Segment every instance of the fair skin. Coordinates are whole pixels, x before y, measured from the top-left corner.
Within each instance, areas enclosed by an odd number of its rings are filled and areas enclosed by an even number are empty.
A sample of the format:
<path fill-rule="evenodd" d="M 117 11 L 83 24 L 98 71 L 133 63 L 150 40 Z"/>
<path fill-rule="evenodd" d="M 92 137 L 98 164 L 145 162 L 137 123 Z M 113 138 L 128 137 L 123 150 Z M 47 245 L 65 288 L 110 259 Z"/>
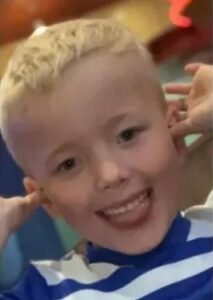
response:
<path fill-rule="evenodd" d="M 188 64 L 185 68 L 186 74 L 193 76 L 193 80 L 190 84 L 176 83 L 167 84 L 165 90 L 168 93 L 175 94 L 179 94 L 185 97 L 174 103 L 178 108 L 180 119 L 178 123 L 172 129 L 172 134 L 176 136 L 182 137 L 192 133 L 198 133 L 207 134 L 212 133 L 212 126 L 213 104 L 213 66 L 200 63 L 194 63 Z"/>
<path fill-rule="evenodd" d="M 52 94 L 52 99 L 54 106 L 51 115 L 47 116 L 45 108 L 43 114 L 43 123 L 48 118 L 48 127 L 38 141 L 45 146 L 40 154 L 35 153 L 36 160 L 30 161 L 28 167 L 37 171 L 27 185 L 29 190 L 30 185 L 35 187 L 42 186 L 50 201 L 46 207 L 53 215 L 62 214 L 69 223 L 75 227 L 88 239 L 103 246 L 128 253 L 141 253 L 149 250 L 159 244 L 166 233 L 176 213 L 179 196 L 178 190 L 181 185 L 179 177 L 183 160 L 183 148 L 181 143 L 174 142 L 168 130 L 164 115 L 157 105 L 149 99 L 157 96 L 149 93 L 154 89 L 137 89 L 137 93 L 133 93 L 133 88 L 129 83 L 131 77 L 125 78 L 117 71 L 125 67 L 129 70 L 134 69 L 138 61 L 127 59 L 116 63 L 105 57 L 100 57 L 95 69 L 92 59 L 86 60 L 76 67 L 75 76 L 71 84 L 69 80 L 73 73 L 68 73 L 64 79 L 63 96 L 59 85 Z M 153 192 L 145 207 L 140 207 L 139 215 L 135 212 L 130 212 L 118 217 L 114 217 L 111 224 L 98 215 L 97 211 L 119 205 L 136 191 L 140 191 L 148 187 Z M 72 145 L 68 145 L 65 152 L 61 153 L 51 161 L 49 168 L 44 168 L 45 162 L 53 149 L 72 137 Z M 113 115 L 119 115 L 123 112 L 127 113 L 125 119 L 116 124 L 110 123 Z M 58 168 L 58 163 L 71 157 L 77 157 L 76 161 L 68 161 Z M 9 219 L 10 214 L 6 213 L 0 219 L 3 224 Z M 103 67 L 107 78 L 98 80 L 102 72 Z M 141 218 L 147 217 L 141 222 L 135 222 L 135 216 Z M 82 82 L 85 88 L 79 91 L 78 82 Z M 119 83 L 111 88 L 111 79 Z M 137 80 L 132 80 L 133 85 L 138 87 Z M 127 129 L 132 126 L 136 126 L 136 131 Z M 19 224 L 23 221 L 24 217 L 20 214 Z M 63 102 L 62 109 L 56 98 Z M 17 210 L 20 202 L 17 197 L 16 205 Z M 149 84 L 144 77 L 145 87 Z M 11 205 L 11 201 L 7 201 L 7 206 Z M 144 76 L 139 72 L 137 76 Z M 105 94 L 107 98 L 99 96 Z M 60 108 L 61 115 L 57 114 Z M 110 130 L 106 127 L 111 124 Z M 132 77 L 136 78 L 133 72 Z"/>
<path fill-rule="evenodd" d="M 16 230 L 19 227 L 31 216 L 35 209 L 41 205 L 41 203 L 40 198 L 36 192 L 35 192 L 31 194 L 30 194 L 25 197 L 13 197 L 9 199 L 4 198 L 0 197 L 0 203 L 1 207 L 0 214 L 0 253 L 6 243 L 8 238 L 10 234 Z"/>
<path fill-rule="evenodd" d="M 31 175 L 31 182 L 36 189 L 42 187 L 46 196 L 50 201 L 46 207 L 50 214 L 55 216 L 60 215 L 64 217 L 67 222 L 81 233 L 86 239 L 104 247 L 131 254 L 146 252 L 158 245 L 166 234 L 177 212 L 180 199 L 182 168 L 184 157 L 184 145 L 171 139 L 165 114 L 160 107 L 160 94 L 153 83 L 143 71 L 143 64 L 140 56 L 134 53 L 130 53 L 120 56 L 115 56 L 102 52 L 89 55 L 73 65 L 55 87 L 51 93 L 42 95 L 30 96 L 32 103 L 36 103 L 36 109 L 29 111 L 27 126 L 25 118 L 17 124 L 15 118 L 11 124 L 9 130 L 12 137 L 23 140 L 21 144 L 25 152 L 26 168 Z M 135 204 L 131 211 L 123 213 L 124 206 Z"/>

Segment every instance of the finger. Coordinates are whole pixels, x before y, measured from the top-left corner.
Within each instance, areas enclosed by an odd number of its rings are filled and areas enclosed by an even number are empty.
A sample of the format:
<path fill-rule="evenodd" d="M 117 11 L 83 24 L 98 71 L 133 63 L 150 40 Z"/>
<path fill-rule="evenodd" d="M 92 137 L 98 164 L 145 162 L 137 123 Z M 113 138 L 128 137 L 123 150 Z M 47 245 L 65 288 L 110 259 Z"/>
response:
<path fill-rule="evenodd" d="M 188 118 L 188 114 L 187 111 L 179 111 L 178 114 L 178 122 L 180 122 L 186 120 Z"/>
<path fill-rule="evenodd" d="M 187 64 L 184 69 L 185 69 L 185 72 L 189 75 L 194 76 L 196 72 L 197 72 L 200 67 L 204 65 L 203 63 L 189 63 L 191 64 Z"/>
<path fill-rule="evenodd" d="M 36 206 L 41 204 L 42 202 L 42 196 L 41 192 L 36 191 L 32 193 L 27 195 L 23 198 L 23 202 L 27 203 L 25 204 Z"/>
<path fill-rule="evenodd" d="M 24 223 L 33 213 L 37 207 L 41 204 L 41 200 L 37 192 L 32 194 L 25 197 L 15 197 L 7 199 L 4 199 L 5 203 L 4 205 L 5 209 L 3 212 L 3 217 L 4 217 L 9 221 L 5 222 L 7 223 L 7 229 L 10 234 L 14 231 Z"/>
<path fill-rule="evenodd" d="M 25 217 L 27 217 L 31 215 L 35 209 L 39 207 L 42 203 L 42 198 L 39 192 L 35 192 L 33 193 L 28 195 L 20 199 L 20 203 L 18 204 L 22 210 Z"/>
<path fill-rule="evenodd" d="M 185 120 L 175 124 L 171 129 L 170 127 L 170 131 L 172 135 L 172 136 L 177 137 L 184 137 L 190 134 L 197 133 L 193 127 L 192 128 L 191 121 L 189 119 L 185 119 Z"/>
<path fill-rule="evenodd" d="M 171 94 L 180 94 L 187 95 L 189 94 L 192 87 L 191 83 L 170 83 L 166 84 L 164 88 L 166 93 Z"/>
<path fill-rule="evenodd" d="M 186 111 L 188 107 L 188 105 L 186 103 L 186 99 L 184 98 L 179 98 L 181 99 L 174 100 L 170 100 L 168 101 L 168 105 L 173 105 L 180 111 Z"/>
<path fill-rule="evenodd" d="M 23 224 L 26 220 L 28 218 L 32 215 L 36 208 L 38 208 L 41 203 L 41 199 L 37 191 L 25 197 L 14 197 L 10 199 L 6 200 L 10 202 L 10 211 L 9 213 L 11 221 L 10 228 L 11 226 L 11 231 L 13 231 Z"/>

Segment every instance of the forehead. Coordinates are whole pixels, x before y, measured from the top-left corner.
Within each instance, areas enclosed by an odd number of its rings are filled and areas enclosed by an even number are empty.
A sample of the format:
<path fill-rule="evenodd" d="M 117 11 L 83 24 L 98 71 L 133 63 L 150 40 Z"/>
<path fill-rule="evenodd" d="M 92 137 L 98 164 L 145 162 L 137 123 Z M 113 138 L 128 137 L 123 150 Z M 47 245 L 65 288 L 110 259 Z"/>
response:
<path fill-rule="evenodd" d="M 130 98 L 137 93 L 150 100 L 159 96 L 154 72 L 149 63 L 145 61 L 138 53 L 132 52 L 121 54 L 106 53 L 102 51 L 100 52 L 95 52 L 81 58 L 70 66 L 66 71 L 63 77 L 56 84 L 49 98 L 52 103 L 52 109 L 61 110 L 63 105 L 71 107 L 73 114 L 78 113 L 80 108 L 82 114 L 89 106 L 90 110 L 100 107 L 103 109 L 110 108 L 117 105 L 125 105 L 124 100 Z"/>
<path fill-rule="evenodd" d="M 128 53 L 121 55 L 111 55 L 103 53 L 94 53 L 90 55 L 82 58 L 71 66 L 57 84 L 52 91 L 47 94 L 30 96 L 31 109 L 29 109 L 29 117 L 27 127 L 26 123 L 18 127 L 25 131 L 24 139 L 25 149 L 30 153 L 38 152 L 37 155 L 40 155 L 41 151 L 48 154 L 52 149 L 70 139 L 74 140 L 78 143 L 91 136 L 91 132 L 98 132 L 101 127 L 111 118 L 117 114 L 132 112 L 136 111 L 146 103 L 153 103 L 152 98 L 157 96 L 157 90 L 151 77 L 151 70 L 150 73 L 140 56 L 133 53 Z M 16 134 L 17 137 L 21 135 Z"/>
<path fill-rule="evenodd" d="M 159 90 L 157 87 L 156 80 L 152 65 L 148 62 L 136 52 L 130 52 L 122 54 L 116 54 L 102 51 L 96 52 L 85 56 L 76 61 L 66 70 L 64 74 L 56 83 L 51 91 L 46 94 L 40 95 L 33 95 L 29 96 L 31 105 L 28 110 L 32 118 L 40 121 L 43 114 L 46 119 L 47 112 L 49 119 L 52 115 L 56 119 L 56 111 L 58 116 L 69 106 L 71 112 L 74 116 L 78 114 L 80 110 L 83 115 L 83 112 L 97 108 L 107 109 L 117 105 L 125 105 L 125 100 L 134 97 L 137 93 L 144 99 L 150 101 L 154 98 L 159 98 Z"/>
<path fill-rule="evenodd" d="M 27 95 L 25 101 L 27 109 L 23 109 L 30 115 L 28 122 L 33 119 L 41 121 L 41 117 L 47 113 L 50 118 L 56 110 L 58 114 L 67 106 L 71 107 L 73 113 L 81 111 L 88 106 L 91 108 L 98 105 L 104 108 L 114 105 L 125 105 L 124 100 L 130 98 L 136 93 L 141 95 L 149 101 L 154 98 L 159 98 L 159 90 L 156 83 L 155 72 L 149 58 L 145 61 L 145 56 L 135 51 L 127 52 L 120 54 L 111 53 L 101 50 L 85 55 L 74 62 L 67 68 L 62 77 L 57 80 L 50 91 L 44 94 Z"/>
<path fill-rule="evenodd" d="M 149 103 L 157 106 L 157 99 L 153 100 L 159 97 L 158 91 L 152 68 L 149 69 L 149 64 L 136 52 L 132 52 L 121 54 L 106 53 L 103 51 L 97 52 L 84 56 L 74 63 L 65 71 L 64 76 L 60 78 L 51 91 L 46 94 L 30 96 L 31 99 L 26 99 L 30 103 L 29 111 L 28 126 L 22 126 L 28 131 L 32 131 L 32 127 L 35 136 L 38 131 L 38 136 L 54 127 L 54 132 L 62 126 L 66 125 L 65 119 L 69 121 L 72 126 L 73 131 L 75 126 L 80 132 L 80 125 L 84 126 L 87 119 L 90 125 L 98 126 L 98 116 L 101 122 L 103 118 L 108 118 L 118 110 L 128 110 L 137 109 L 138 101 L 144 105 Z M 83 124 L 79 120 L 84 120 Z"/>
<path fill-rule="evenodd" d="M 149 87 L 155 80 L 155 75 L 152 66 L 148 60 L 150 58 L 145 59 L 140 53 L 135 51 L 118 54 L 101 51 L 96 51 L 81 58 L 72 64 L 58 83 L 56 87 L 56 92 L 65 91 L 67 87 L 72 86 L 69 90 L 69 92 L 75 91 L 83 94 L 87 89 L 91 93 L 87 94 L 88 98 L 91 94 L 98 95 L 99 90 L 103 93 L 109 93 L 113 88 L 113 92 L 117 90 L 121 91 L 129 89 L 134 89 L 139 88 L 144 91 L 148 91 L 147 83 Z M 80 89 L 81 86 L 84 90 Z"/>

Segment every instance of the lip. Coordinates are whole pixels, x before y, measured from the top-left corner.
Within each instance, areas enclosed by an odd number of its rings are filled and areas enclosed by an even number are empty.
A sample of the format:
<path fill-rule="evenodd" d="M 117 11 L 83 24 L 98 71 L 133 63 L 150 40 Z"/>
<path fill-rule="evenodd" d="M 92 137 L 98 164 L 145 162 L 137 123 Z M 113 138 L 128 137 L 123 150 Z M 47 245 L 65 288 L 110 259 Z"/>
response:
<path fill-rule="evenodd" d="M 124 229 L 126 230 L 131 229 L 142 224 L 147 218 L 151 209 L 152 203 L 152 199 L 153 189 L 149 187 L 150 188 L 146 188 L 141 191 L 134 194 L 130 196 L 125 200 L 119 202 L 114 205 L 111 205 L 103 209 L 98 211 L 97 214 L 100 217 L 110 225 L 116 229 L 120 229 L 118 230 Z M 144 194 L 146 194 L 146 198 L 145 199 L 137 208 L 122 214 L 109 216 L 104 213 L 105 210 L 110 209 L 116 209 L 126 205 L 136 200 L 142 195 L 144 196 Z"/>

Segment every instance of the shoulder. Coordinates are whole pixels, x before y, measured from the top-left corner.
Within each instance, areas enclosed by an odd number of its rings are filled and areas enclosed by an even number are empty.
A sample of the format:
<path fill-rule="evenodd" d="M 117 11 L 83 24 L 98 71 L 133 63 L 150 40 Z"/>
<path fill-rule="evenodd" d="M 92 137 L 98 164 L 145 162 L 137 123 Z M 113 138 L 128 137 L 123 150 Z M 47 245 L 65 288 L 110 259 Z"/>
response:
<path fill-rule="evenodd" d="M 194 240 L 197 239 L 204 239 L 213 238 L 213 191 L 211 191 L 204 205 L 199 205 L 191 207 L 184 212 L 183 213 L 184 217 L 188 219 L 190 222 L 190 228 L 188 236 L 188 241 Z"/>
<path fill-rule="evenodd" d="M 44 300 L 57 299 L 70 299 L 75 294 L 79 294 L 80 290 L 84 295 L 84 291 L 89 288 L 92 288 L 93 292 L 96 290 L 98 283 L 107 278 L 111 282 L 111 275 L 120 267 L 107 263 L 95 263 L 89 264 L 83 256 L 72 253 L 72 255 L 62 260 L 56 261 L 49 260 L 33 262 L 29 265 L 28 270 L 20 282 L 14 288 L 0 296 L 0 300 L 8 300 L 12 299 L 23 300 L 36 300 L 40 299 Z"/>
<path fill-rule="evenodd" d="M 211 191 L 208 196 L 206 201 L 204 205 L 199 205 L 193 206 L 188 209 L 183 213 L 185 217 L 191 220 L 192 221 L 199 220 L 203 222 L 204 225 L 207 222 L 212 224 L 207 225 L 210 227 L 208 228 L 213 230 L 213 191 Z"/>
<path fill-rule="evenodd" d="M 46 300 L 50 300 L 49 295 L 55 295 L 52 299 L 59 299 L 56 297 L 61 296 L 58 298 L 63 299 L 62 294 L 62 290 L 66 291 L 68 295 L 81 289 L 84 284 L 95 281 L 97 277 L 90 269 L 84 258 L 81 255 L 74 254 L 68 259 L 56 261 L 44 261 L 32 262 L 29 266 L 27 271 L 25 275 L 20 282 L 13 288 L 8 292 L 5 293 L 1 299 L 6 299 L 35 300 L 39 299 Z M 69 285 L 66 284 L 69 282 Z"/>

